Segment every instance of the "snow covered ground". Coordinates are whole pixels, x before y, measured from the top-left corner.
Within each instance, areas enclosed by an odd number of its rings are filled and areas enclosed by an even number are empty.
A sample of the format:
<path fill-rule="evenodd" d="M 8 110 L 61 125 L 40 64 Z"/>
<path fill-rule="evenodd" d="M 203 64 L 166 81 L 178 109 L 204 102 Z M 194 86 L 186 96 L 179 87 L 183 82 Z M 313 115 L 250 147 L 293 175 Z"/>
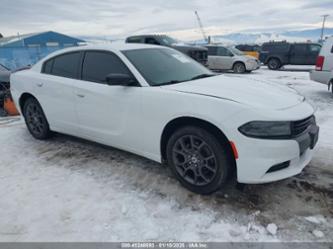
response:
<path fill-rule="evenodd" d="M 63 135 L 57 135 L 49 141 L 36 141 L 28 133 L 23 122 L 16 119 L 0 119 L 0 241 L 177 241 L 333 241 L 333 95 L 327 91 L 326 86 L 310 81 L 308 72 L 299 68 L 295 71 L 290 68 L 284 71 L 274 72 L 264 68 L 251 74 L 235 77 L 245 77 L 291 87 L 305 96 L 317 109 L 317 120 L 321 127 L 321 135 L 313 160 L 301 175 L 279 182 L 263 185 L 249 185 L 241 190 L 235 188 L 235 183 L 231 182 L 225 189 L 211 196 L 200 196 L 189 192 L 180 186 L 166 168 L 143 158 L 121 151 Z"/>

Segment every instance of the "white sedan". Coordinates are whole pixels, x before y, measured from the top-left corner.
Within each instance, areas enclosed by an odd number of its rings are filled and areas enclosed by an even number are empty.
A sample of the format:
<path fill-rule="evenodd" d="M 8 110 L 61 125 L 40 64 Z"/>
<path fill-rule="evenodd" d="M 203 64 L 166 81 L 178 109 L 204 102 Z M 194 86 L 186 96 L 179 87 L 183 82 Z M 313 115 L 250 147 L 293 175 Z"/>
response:
<path fill-rule="evenodd" d="M 218 190 L 234 172 L 240 183 L 264 183 L 283 179 L 300 173 L 311 160 L 313 150 L 318 138 L 319 129 L 316 124 L 313 108 L 304 99 L 287 88 L 280 89 L 261 82 L 249 82 L 249 79 L 230 76 L 216 75 L 195 61 L 183 54 L 170 48 L 145 45 L 120 44 L 113 46 L 90 46 L 71 48 L 56 52 L 43 59 L 30 69 L 14 73 L 11 77 L 13 98 L 23 115 L 30 133 L 37 139 L 47 139 L 53 131 L 72 135 L 122 149 L 151 159 L 155 161 L 167 163 L 180 182 L 191 191 L 202 194 L 211 193 Z"/>

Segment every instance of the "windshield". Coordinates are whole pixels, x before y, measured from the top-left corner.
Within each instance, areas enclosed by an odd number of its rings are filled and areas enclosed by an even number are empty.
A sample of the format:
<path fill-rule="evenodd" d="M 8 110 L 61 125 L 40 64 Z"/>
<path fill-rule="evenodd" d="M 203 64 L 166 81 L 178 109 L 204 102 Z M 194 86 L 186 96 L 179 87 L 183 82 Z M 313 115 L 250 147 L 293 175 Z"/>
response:
<path fill-rule="evenodd" d="M 162 45 L 166 45 L 168 46 L 178 43 L 177 40 L 174 39 L 168 36 L 162 36 L 161 35 L 160 40 L 162 44 Z"/>
<path fill-rule="evenodd" d="M 172 49 L 164 48 L 151 48 L 149 49 L 142 49 L 123 51 L 123 53 L 136 68 L 151 86 L 174 84 L 186 81 L 207 77 L 214 76 L 212 72 L 200 64 L 182 53 Z"/>
<path fill-rule="evenodd" d="M 236 48 L 232 47 L 227 48 L 234 54 L 237 55 L 241 56 L 242 55 L 246 55 L 244 53 Z"/>

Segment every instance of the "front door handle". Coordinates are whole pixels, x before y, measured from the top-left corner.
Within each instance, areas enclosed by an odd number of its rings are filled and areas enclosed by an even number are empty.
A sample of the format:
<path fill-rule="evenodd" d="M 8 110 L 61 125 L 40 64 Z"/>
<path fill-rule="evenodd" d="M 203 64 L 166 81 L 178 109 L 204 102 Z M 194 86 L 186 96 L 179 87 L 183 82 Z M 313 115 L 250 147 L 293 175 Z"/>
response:
<path fill-rule="evenodd" d="M 43 85 L 43 83 L 37 83 L 38 88 L 39 87 L 42 87 Z"/>
<path fill-rule="evenodd" d="M 82 94 L 77 94 L 78 97 L 83 98 L 86 96 Z"/>

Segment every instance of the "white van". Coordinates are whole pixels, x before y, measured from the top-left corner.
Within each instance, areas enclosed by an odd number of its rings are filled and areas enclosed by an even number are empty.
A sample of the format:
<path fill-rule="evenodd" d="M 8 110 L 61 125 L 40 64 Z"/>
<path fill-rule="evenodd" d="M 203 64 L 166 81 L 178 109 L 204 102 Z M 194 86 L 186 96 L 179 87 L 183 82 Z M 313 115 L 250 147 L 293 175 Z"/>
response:
<path fill-rule="evenodd" d="M 333 92 L 333 86 L 332 88 L 333 82 L 333 37 L 329 37 L 325 42 L 323 46 L 317 59 L 316 67 L 315 70 L 314 70 L 310 72 L 310 76 L 311 80 L 319 82 L 324 84 L 328 84 L 330 90 L 331 87 L 332 89 L 332 94 Z"/>

